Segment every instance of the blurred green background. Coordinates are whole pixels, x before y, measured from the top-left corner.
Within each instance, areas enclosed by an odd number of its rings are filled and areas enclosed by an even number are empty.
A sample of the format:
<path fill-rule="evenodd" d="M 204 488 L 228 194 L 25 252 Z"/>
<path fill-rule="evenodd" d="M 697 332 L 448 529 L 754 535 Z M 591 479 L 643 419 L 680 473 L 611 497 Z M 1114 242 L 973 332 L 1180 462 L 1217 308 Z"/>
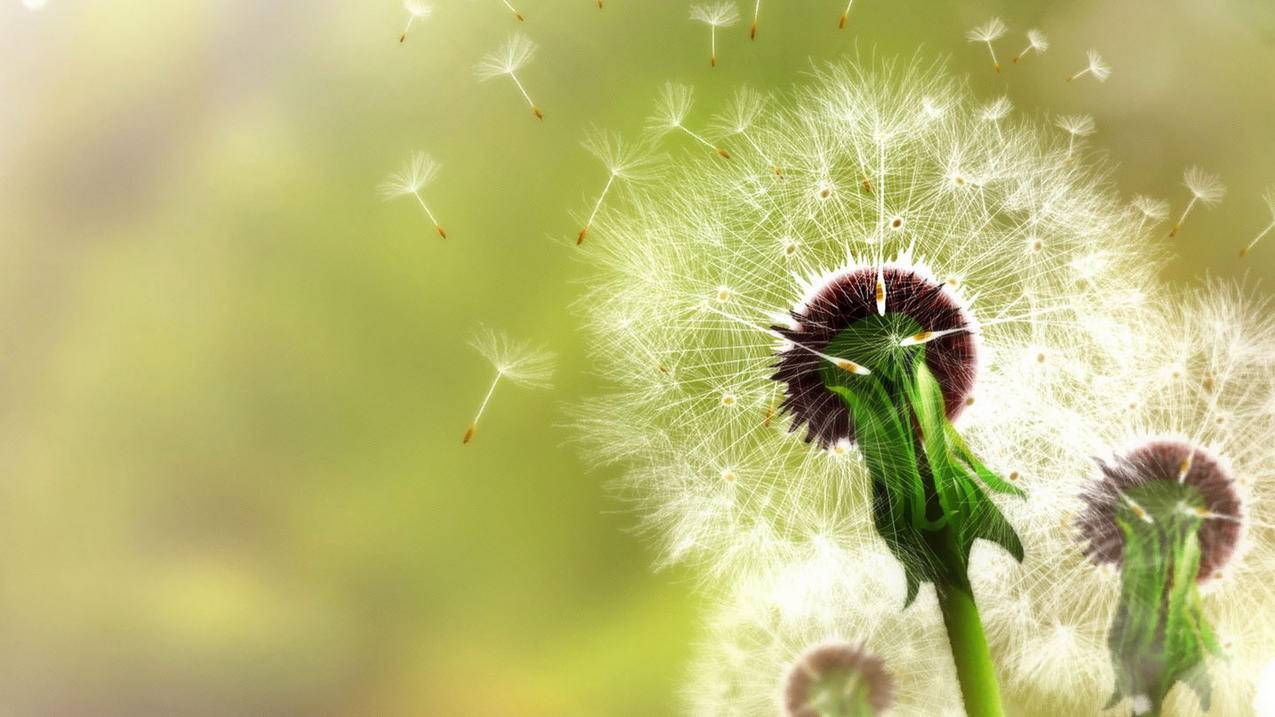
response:
<path fill-rule="evenodd" d="M 572 241 L 605 173 L 577 144 L 588 125 L 638 132 L 660 82 L 674 78 L 697 85 L 696 127 L 739 84 L 782 90 L 816 62 L 852 51 L 943 56 L 988 100 L 1006 91 L 1021 113 L 1092 112 L 1120 189 L 1184 202 L 1180 171 L 1193 162 L 1221 174 L 1232 190 L 1220 208 L 1195 213 L 1178 239 L 1168 282 L 1202 275 L 1275 277 L 1275 240 L 1241 262 L 1236 250 L 1270 219 L 1258 193 L 1275 180 L 1275 8 L 1268 0 L 856 1 L 847 30 L 837 31 L 838 0 L 763 0 L 759 39 L 747 40 L 747 20 L 719 34 L 720 67 L 708 68 L 708 30 L 691 22 L 682 0 L 580 0 L 522 0 L 522 28 L 497 0 L 445 1 L 399 45 L 405 14 L 397 2 L 51 0 L 39 13 L 8 0 L 0 7 L 0 546 L 0 715 L 663 715 L 678 711 L 677 692 L 705 610 L 690 571 L 655 572 L 624 505 L 607 496 L 608 472 L 586 470 L 570 444 L 570 406 L 598 390 L 571 307 L 589 270 Z M 554 393 L 500 389 L 474 444 L 459 441 L 491 374 L 464 342 L 478 321 L 546 342 L 563 355 Z M 383 204 L 374 187 L 414 149 L 429 150 L 445 167 L 426 195 L 451 237 L 442 242 L 410 200 Z M 542 47 L 522 78 L 548 117 L 537 123 L 507 80 L 477 84 L 471 66 L 517 28 Z M 999 49 L 1011 58 L 1029 26 L 1044 29 L 1054 47 L 999 76 L 963 32 L 997 13 L 1012 27 Z M 1062 82 L 1095 46 L 1115 68 L 1110 82 Z"/>

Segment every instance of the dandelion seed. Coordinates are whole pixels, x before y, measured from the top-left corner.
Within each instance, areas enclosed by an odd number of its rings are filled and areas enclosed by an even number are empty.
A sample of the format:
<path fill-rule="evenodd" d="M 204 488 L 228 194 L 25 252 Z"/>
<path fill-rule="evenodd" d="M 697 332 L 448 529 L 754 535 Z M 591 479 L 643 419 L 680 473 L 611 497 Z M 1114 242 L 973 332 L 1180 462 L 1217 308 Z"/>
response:
<path fill-rule="evenodd" d="M 1038 54 L 1042 54 L 1047 51 L 1050 45 L 1046 36 L 1040 31 L 1036 29 L 1032 29 L 1027 32 L 1028 44 L 1024 49 L 1013 58 L 1013 63 L 1017 64 L 1025 56 L 1029 53 L 1034 52 Z"/>
<path fill-rule="evenodd" d="M 1240 250 L 1239 254 L 1240 258 L 1247 257 L 1254 247 L 1268 234 L 1275 228 L 1275 186 L 1271 186 L 1265 190 L 1262 196 L 1263 201 L 1266 205 L 1272 217 L 1271 222 L 1263 229 L 1258 233 L 1256 237 Z"/>
<path fill-rule="evenodd" d="M 604 6 L 604 0 L 596 0 L 597 9 L 602 10 Z"/>
<path fill-rule="evenodd" d="M 627 182 L 632 183 L 648 181 L 657 176 L 655 159 L 646 145 L 631 146 L 625 143 L 618 134 L 594 130 L 581 145 L 592 154 L 607 168 L 608 178 L 580 232 L 577 237 L 577 245 L 582 244 L 604 201 L 616 182 Z"/>
<path fill-rule="evenodd" d="M 748 87 L 741 87 L 734 95 L 725 112 L 713 118 L 710 128 L 715 135 L 725 138 L 736 136 L 741 137 L 760 158 L 770 166 L 774 174 L 779 177 L 783 176 L 782 170 L 767 154 L 748 132 L 750 128 L 766 108 L 767 97 L 761 93 Z"/>
<path fill-rule="evenodd" d="M 992 60 L 995 71 L 999 74 L 1001 70 L 1001 65 L 996 56 L 992 43 L 1004 35 L 1007 29 L 1001 18 L 993 17 L 985 23 L 968 31 L 966 37 L 971 42 L 980 42 L 985 44 Z"/>
<path fill-rule="evenodd" d="M 465 433 L 463 443 L 469 443 L 475 436 L 478 424 L 490 401 L 499 382 L 504 379 L 527 388 L 545 389 L 551 387 L 550 381 L 554 372 L 555 356 L 552 352 L 526 342 L 515 342 L 503 333 L 498 333 L 481 326 L 470 339 L 470 346 L 493 366 L 496 373 L 477 411 Z"/>
<path fill-rule="evenodd" d="M 1166 201 L 1142 195 L 1136 195 L 1131 202 L 1135 210 L 1141 214 L 1137 231 L 1140 235 L 1148 220 L 1154 224 L 1164 220 L 1168 216 L 1169 206 Z"/>
<path fill-rule="evenodd" d="M 1007 96 L 1002 96 L 982 106 L 979 110 L 979 116 L 982 121 L 992 124 L 994 126 L 998 138 L 1003 140 L 1003 135 L 1000 128 L 1000 121 L 1007 117 L 1012 110 L 1012 104 Z"/>
<path fill-rule="evenodd" d="M 701 135 L 685 127 L 685 118 L 689 113 L 694 101 L 692 88 L 685 85 L 669 82 L 662 86 L 656 113 L 648 122 L 650 129 L 658 136 L 678 130 L 710 149 L 723 158 L 729 159 L 732 155 L 725 149 L 715 145 Z"/>
<path fill-rule="evenodd" d="M 420 0 L 405 0 L 403 5 L 408 15 L 408 20 L 406 25 L 400 36 L 400 44 L 405 43 L 409 31 L 415 21 L 428 19 L 432 15 L 433 7 Z"/>
<path fill-rule="evenodd" d="M 1100 82 L 1104 82 L 1110 77 L 1111 71 L 1110 67 L 1096 50 L 1091 49 L 1087 51 L 1087 65 L 1079 71 L 1067 77 L 1066 80 L 1070 82 L 1088 74 L 1092 75 L 1096 79 Z"/>
<path fill-rule="evenodd" d="M 1093 116 L 1086 114 L 1058 116 L 1055 121 L 1055 125 L 1069 135 L 1067 158 L 1071 158 L 1074 152 L 1076 139 L 1090 136 L 1096 131 Z"/>
<path fill-rule="evenodd" d="M 1168 234 L 1170 238 L 1177 236 L 1183 223 L 1198 202 L 1210 207 L 1220 202 L 1226 193 L 1226 188 L 1218 176 L 1207 172 L 1195 165 L 1186 169 L 1183 176 L 1183 185 L 1187 187 L 1191 193 L 1191 197 L 1181 215 Z"/>
<path fill-rule="evenodd" d="M 848 0 L 847 5 L 840 16 L 838 26 L 839 29 L 844 29 L 846 26 L 848 21 L 848 17 L 855 0 Z"/>
<path fill-rule="evenodd" d="M 520 31 L 510 36 L 498 50 L 485 56 L 475 68 L 475 73 L 481 82 L 507 75 L 515 84 L 537 119 L 544 119 L 544 114 L 535 103 L 518 77 L 517 72 L 527 65 L 534 58 L 537 48 L 536 44 Z"/>
<path fill-rule="evenodd" d="M 441 166 L 426 153 L 418 151 L 413 153 L 409 160 L 401 170 L 392 174 L 383 181 L 379 187 L 379 192 L 386 201 L 410 195 L 414 197 L 433 225 L 440 237 L 446 239 L 448 235 L 421 196 L 421 190 L 430 184 L 436 176 Z"/>
<path fill-rule="evenodd" d="M 525 21 L 524 15 L 518 10 L 507 0 L 500 0 L 505 7 L 512 13 L 519 22 Z M 601 2 L 599 2 L 599 7 L 601 7 Z"/>
<path fill-rule="evenodd" d="M 720 27 L 727 27 L 736 24 L 740 18 L 737 6 L 733 2 L 725 1 L 692 6 L 690 16 L 692 20 L 702 22 L 710 27 L 710 42 L 711 46 L 710 63 L 712 67 L 717 67 L 716 36 L 716 30 Z"/>
<path fill-rule="evenodd" d="M 758 30 L 758 26 L 760 10 L 761 0 L 755 0 L 754 14 L 750 30 L 750 39 L 755 40 Z"/>

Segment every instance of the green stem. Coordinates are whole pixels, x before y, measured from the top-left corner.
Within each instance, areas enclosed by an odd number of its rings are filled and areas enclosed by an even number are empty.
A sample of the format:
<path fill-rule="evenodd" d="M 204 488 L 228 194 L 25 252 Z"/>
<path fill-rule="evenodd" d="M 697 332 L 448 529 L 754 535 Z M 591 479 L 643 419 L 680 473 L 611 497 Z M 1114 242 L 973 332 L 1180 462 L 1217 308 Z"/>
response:
<path fill-rule="evenodd" d="M 965 708 L 968 717 L 1000 717 L 1004 714 L 990 651 L 972 592 L 967 588 L 950 585 L 935 585 L 939 603 L 944 620 Z"/>

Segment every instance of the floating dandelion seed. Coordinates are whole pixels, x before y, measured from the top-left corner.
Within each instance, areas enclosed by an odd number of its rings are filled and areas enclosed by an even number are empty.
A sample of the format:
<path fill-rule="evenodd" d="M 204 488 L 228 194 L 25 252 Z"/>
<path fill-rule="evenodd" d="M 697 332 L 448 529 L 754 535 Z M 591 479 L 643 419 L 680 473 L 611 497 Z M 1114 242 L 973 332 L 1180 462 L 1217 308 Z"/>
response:
<path fill-rule="evenodd" d="M 750 39 L 755 40 L 758 30 L 758 26 L 760 11 L 761 0 L 755 0 L 754 14 L 750 29 Z"/>
<path fill-rule="evenodd" d="M 980 42 L 985 44 L 992 60 L 995 71 L 999 74 L 1001 70 L 1001 65 L 996 56 L 992 43 L 1004 35 L 1008 28 L 999 17 L 993 17 L 985 23 L 968 31 L 966 37 L 971 42 Z"/>
<path fill-rule="evenodd" d="M 1069 83 L 1085 75 L 1091 75 L 1100 82 L 1104 82 L 1110 77 L 1111 71 L 1110 67 L 1096 50 L 1092 49 L 1087 51 L 1087 66 L 1066 78 Z"/>
<path fill-rule="evenodd" d="M 1134 393 L 1138 402 L 1131 410 L 1087 415 L 1080 421 L 1063 412 L 1057 420 L 1084 425 L 1051 449 L 1062 453 L 1055 473 L 1028 486 L 1041 499 L 1006 506 L 1032 552 L 1021 568 L 1008 573 L 986 563 L 971 571 L 987 607 L 986 622 L 1009 701 L 1051 714 L 1100 714 L 1112 693 L 1168 714 L 1246 714 L 1255 679 L 1270 658 L 1269 647 L 1275 640 L 1275 595 L 1269 589 L 1269 574 L 1275 567 L 1275 447 L 1269 439 L 1271 370 L 1275 367 L 1275 318 L 1269 302 L 1242 288 L 1213 281 L 1187 296 L 1158 303 L 1166 309 L 1147 316 L 1147 324 L 1127 339 L 1138 347 L 1140 369 L 1117 384 L 1102 384 Z M 1130 612 L 1129 585 L 1164 575 L 1165 564 L 1144 554 L 1148 535 L 1179 530 L 1194 531 L 1195 540 L 1165 540 L 1163 555 L 1183 548 L 1173 563 L 1184 575 L 1173 580 L 1175 603 L 1165 606 L 1154 588 L 1136 602 L 1144 609 Z M 1201 668 L 1181 675 L 1195 689 L 1211 683 L 1212 710 L 1189 688 L 1163 692 L 1177 680 L 1172 671 L 1194 664 Z M 1193 661 L 1216 647 L 1226 654 L 1224 660 Z M 1130 617 L 1162 634 L 1138 635 Z M 1137 662 L 1149 670 L 1138 677 L 1128 672 Z M 1095 482 L 1092 456 L 1104 456 Z M 1173 613 L 1164 623 L 1155 618 L 1157 609 Z M 1068 640 L 1057 639 L 1055 622 L 1065 628 Z M 1152 685 L 1141 682 L 1158 673 L 1164 680 Z M 1130 535 L 1139 546 L 1129 553 Z"/>
<path fill-rule="evenodd" d="M 1169 211 L 1168 202 L 1143 195 L 1136 195 L 1131 202 L 1132 206 L 1141 216 L 1138 227 L 1138 233 L 1141 234 L 1142 230 L 1147 222 L 1157 223 L 1167 218 Z"/>
<path fill-rule="evenodd" d="M 496 373 L 475 415 L 463 437 L 463 443 L 468 444 L 475 436 L 478 423 L 486 409 L 499 382 L 503 379 L 524 387 L 542 389 L 551 387 L 550 380 L 554 371 L 555 355 L 541 347 L 534 346 L 527 342 L 514 342 L 507 336 L 481 326 L 470 339 L 470 346 L 493 366 Z"/>
<path fill-rule="evenodd" d="M 1181 215 L 1168 234 L 1170 238 L 1177 236 L 1178 232 L 1197 202 L 1209 207 L 1217 204 L 1226 194 L 1226 188 L 1218 176 L 1207 172 L 1195 165 L 1186 169 L 1183 176 L 1183 184 L 1191 193 L 1191 197 Z"/>
<path fill-rule="evenodd" d="M 380 193 L 387 201 L 410 195 L 414 197 L 433 225 L 440 237 L 446 239 L 448 235 L 421 196 L 421 190 L 430 184 L 436 176 L 441 166 L 426 153 L 418 151 L 412 154 L 409 160 L 401 170 L 390 175 L 379 187 Z"/>
<path fill-rule="evenodd" d="M 1271 186 L 1266 189 L 1262 196 L 1263 201 L 1266 205 L 1271 216 L 1271 222 L 1263 229 L 1258 233 L 1256 237 L 1240 250 L 1239 255 L 1241 258 L 1246 257 L 1261 240 L 1275 228 L 1275 186 Z"/>
<path fill-rule="evenodd" d="M 694 102 L 693 89 L 685 85 L 670 82 L 664 84 L 661 89 L 656 114 L 649 120 L 648 125 L 657 136 L 678 130 L 712 150 L 721 157 L 729 159 L 731 155 L 726 149 L 719 147 L 685 126 L 685 120 Z"/>
<path fill-rule="evenodd" d="M 749 133 L 750 129 L 765 110 L 768 100 L 767 96 L 751 88 L 741 87 L 736 92 L 729 103 L 725 112 L 714 117 L 711 127 L 715 135 L 725 138 L 738 136 L 742 138 L 749 146 L 770 168 L 776 176 L 782 177 L 782 168 L 769 158 L 763 149 Z"/>
<path fill-rule="evenodd" d="M 525 35 L 519 32 L 509 37 L 500 49 L 484 57 L 474 70 L 480 81 L 485 81 L 507 75 L 515 84 L 537 119 L 543 120 L 544 114 L 532 99 L 516 73 L 534 59 L 537 48 L 536 44 Z"/>
<path fill-rule="evenodd" d="M 524 22 L 526 17 L 508 0 L 499 0 L 515 17 L 520 22 Z M 601 7 L 601 1 L 597 4 Z"/>
<path fill-rule="evenodd" d="M 1093 117 L 1087 114 L 1058 116 L 1055 121 L 1055 125 L 1069 135 L 1067 157 L 1071 158 L 1075 150 L 1076 139 L 1092 135 L 1095 131 L 1095 123 Z"/>
<path fill-rule="evenodd" d="M 1046 36 L 1040 31 L 1036 29 L 1032 29 L 1027 32 L 1028 44 L 1023 50 L 1014 57 L 1012 61 L 1016 64 L 1029 53 L 1034 52 L 1038 54 L 1042 54 L 1047 51 L 1050 45 Z"/>
<path fill-rule="evenodd" d="M 1003 139 L 1003 135 L 1000 127 L 1000 123 L 1012 110 L 1012 104 L 1007 96 L 1003 96 L 981 106 L 978 111 L 980 119 L 993 125 L 999 138 Z"/>
<path fill-rule="evenodd" d="M 405 0 L 403 6 L 408 14 L 408 21 L 400 36 L 400 44 L 405 43 L 408 33 L 415 21 L 428 19 L 432 14 L 433 10 L 432 6 L 420 0 Z"/>
<path fill-rule="evenodd" d="M 919 506 L 929 484 L 908 471 L 923 454 L 969 493 L 947 498 L 966 537 L 983 536 L 1019 556 L 1017 540 L 988 491 L 1014 493 L 1070 465 L 1087 417 L 1119 414 L 1129 396 L 1111 387 L 1134 384 L 1147 302 L 1154 300 L 1155 251 L 1102 180 L 1103 171 L 1065 160 L 1046 128 L 1023 123 L 1000 137 L 988 132 L 968 89 L 947 79 L 940 66 L 884 63 L 836 64 L 816 70 L 813 82 L 769 103 L 747 128 L 762 157 L 783 168 L 785 180 L 759 184 L 756 164 L 670 159 L 662 181 L 599 214 L 593 290 L 584 298 L 597 366 L 615 383 L 612 397 L 581 408 L 591 454 L 601 462 L 620 459 L 630 467 L 623 484 L 662 543 L 662 560 L 705 564 L 707 582 L 731 583 L 826 555 L 846 556 L 865 544 L 888 546 L 901 600 L 933 598 L 918 586 L 948 580 L 929 572 L 937 563 L 911 539 L 937 527 Z M 689 90 L 668 88 L 654 125 L 663 132 L 682 127 L 690 107 Z M 944 630 L 935 602 L 908 618 Z M 882 517 L 901 485 L 917 489 L 893 505 L 918 507 Z M 919 447 L 900 433 L 917 422 L 932 442 Z M 1048 242 L 1049 250 L 1022 257 L 1032 237 Z M 961 657 L 961 682 L 980 669 Z M 864 571 L 850 567 L 839 579 L 855 583 Z M 996 700 L 970 692 L 977 708 Z M 946 603 L 957 589 L 947 583 L 940 593 Z M 615 435 L 633 433 L 617 452 Z M 906 231 L 895 231 L 893 220 L 906 218 Z M 814 643 L 806 640 L 784 665 Z M 895 662 L 870 641 L 867 649 Z M 727 465 L 737 480 L 721 480 Z"/>
<path fill-rule="evenodd" d="M 600 131 L 592 131 L 581 145 L 605 165 L 608 171 L 608 178 L 578 236 L 576 245 L 582 244 L 604 201 L 616 182 L 636 182 L 649 180 L 657 176 L 656 161 L 646 145 L 629 146 L 617 134 Z"/>
<path fill-rule="evenodd" d="M 855 0 L 848 0 L 847 5 L 840 16 L 838 26 L 839 29 L 844 29 L 846 26 L 848 21 L 848 17 Z"/>
<path fill-rule="evenodd" d="M 717 67 L 716 36 L 716 30 L 720 27 L 726 27 L 736 24 L 740 18 L 737 7 L 733 2 L 723 1 L 710 4 L 704 4 L 692 6 L 690 14 L 691 19 L 704 23 L 710 27 L 710 42 L 711 46 L 710 63 L 712 67 Z"/>

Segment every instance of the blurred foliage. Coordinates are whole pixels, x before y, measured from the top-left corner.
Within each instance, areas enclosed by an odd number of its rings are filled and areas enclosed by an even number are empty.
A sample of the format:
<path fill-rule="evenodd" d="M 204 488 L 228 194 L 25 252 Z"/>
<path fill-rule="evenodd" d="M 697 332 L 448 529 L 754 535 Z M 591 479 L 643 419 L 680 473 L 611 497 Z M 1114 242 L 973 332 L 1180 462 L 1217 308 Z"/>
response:
<path fill-rule="evenodd" d="M 581 466 L 570 443 L 570 408 L 597 388 L 571 308 L 588 267 L 574 260 L 577 219 L 606 176 L 577 143 L 589 124 L 635 133 L 664 79 L 697 84 L 696 126 L 740 82 L 771 91 L 792 85 L 814 63 L 849 52 L 947 55 L 982 97 L 1008 93 L 1021 113 L 1092 112 L 1120 189 L 1182 201 L 1181 168 L 1195 162 L 1223 175 L 1233 190 L 1221 208 L 1196 214 L 1176 241 L 1181 254 L 1165 280 L 1186 282 L 1203 273 L 1275 279 L 1275 242 L 1240 263 L 1235 252 L 1268 219 L 1258 193 L 1275 178 L 1274 8 L 1262 0 L 857 2 L 844 32 L 834 0 L 764 0 L 758 40 L 748 42 L 746 21 L 719 34 L 720 67 L 709 69 L 707 35 L 678 0 L 558 0 L 524 0 L 521 28 L 496 0 L 445 1 L 399 45 L 405 15 L 396 2 L 194 0 L 178 3 L 52 0 L 37 14 L 10 0 L 1 7 L 0 128 L 0 408 L 0 537 L 0 685 L 7 714 L 652 715 L 673 713 L 700 611 L 690 572 L 650 573 L 650 552 L 628 531 L 635 519 L 604 489 L 610 474 Z M 463 340 L 477 321 L 550 343 L 564 357 L 555 394 L 502 390 L 472 446 L 459 440 L 490 375 Z M 451 238 L 441 242 L 410 201 L 383 205 L 373 187 L 418 147 L 445 163 L 428 196 Z M 515 29 L 524 29 L 542 48 L 522 77 L 548 116 L 537 123 L 508 82 L 475 83 L 470 67 Z M 1013 28 L 1007 48 L 1032 25 L 1046 30 L 1054 47 L 997 77 L 963 31 L 996 12 Z M 1108 84 L 1061 81 L 1097 46 L 1116 70 Z"/>

